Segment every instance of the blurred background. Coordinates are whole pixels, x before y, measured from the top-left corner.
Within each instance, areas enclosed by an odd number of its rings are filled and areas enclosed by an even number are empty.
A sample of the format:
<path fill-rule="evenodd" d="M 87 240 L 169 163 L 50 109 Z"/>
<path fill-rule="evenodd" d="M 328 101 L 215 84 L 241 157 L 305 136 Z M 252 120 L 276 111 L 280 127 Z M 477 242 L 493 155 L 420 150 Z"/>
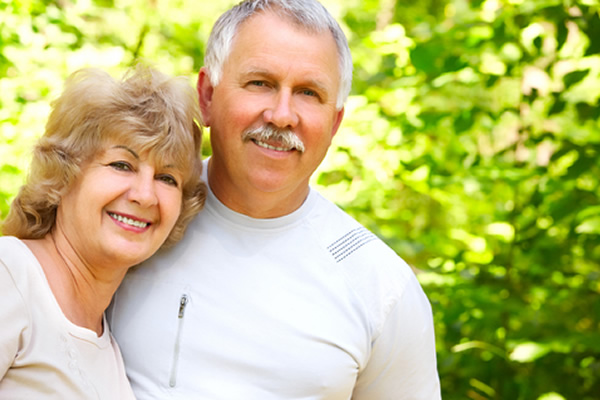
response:
<path fill-rule="evenodd" d="M 354 56 L 355 78 L 341 131 L 335 136 L 333 147 L 312 184 L 382 238 L 415 269 L 433 307 L 443 399 L 600 400 L 600 0 L 322 0 L 347 33 Z M 192 86 L 203 59 L 204 46 L 212 23 L 234 1 L 149 0 L 0 0 L 0 220 L 7 215 L 10 203 L 26 175 L 33 143 L 43 132 L 51 101 L 60 94 L 65 77 L 80 67 L 98 66 L 118 76 L 140 59 L 167 73 L 187 76 Z M 202 153 L 211 154 L 207 140 Z"/>

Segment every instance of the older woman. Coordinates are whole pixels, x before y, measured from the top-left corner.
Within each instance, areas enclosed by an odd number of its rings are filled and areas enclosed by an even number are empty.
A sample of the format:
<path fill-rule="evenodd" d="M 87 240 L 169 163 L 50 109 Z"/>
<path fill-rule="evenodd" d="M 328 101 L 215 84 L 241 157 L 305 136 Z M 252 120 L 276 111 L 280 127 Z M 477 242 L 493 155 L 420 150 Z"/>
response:
<path fill-rule="evenodd" d="M 133 398 L 124 370 L 119 350 L 109 331 L 104 314 L 112 296 L 129 268 L 151 256 L 160 246 L 174 243 L 181 237 L 189 220 L 202 208 L 205 196 L 205 186 L 200 180 L 200 155 L 201 131 L 197 123 L 200 119 L 195 92 L 183 78 L 171 78 L 149 68 L 139 67 L 119 82 L 102 71 L 90 69 L 77 72 L 68 79 L 63 93 L 55 102 L 44 133 L 35 149 L 28 179 L 13 202 L 0 241 L 0 398 L 121 399 Z"/>

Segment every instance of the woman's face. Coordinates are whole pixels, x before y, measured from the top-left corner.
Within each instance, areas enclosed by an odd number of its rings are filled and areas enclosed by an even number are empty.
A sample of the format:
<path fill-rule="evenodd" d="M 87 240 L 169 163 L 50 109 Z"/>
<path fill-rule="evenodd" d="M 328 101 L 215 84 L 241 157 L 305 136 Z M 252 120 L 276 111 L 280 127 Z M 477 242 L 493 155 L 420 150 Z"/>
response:
<path fill-rule="evenodd" d="M 93 159 L 82 166 L 81 174 L 66 194 L 62 198 L 57 210 L 56 233 L 64 235 L 78 255 L 91 265 L 99 266 L 106 265 L 112 268 L 132 266 L 150 257 L 163 243 L 171 231 L 180 215 L 182 199 L 183 172 L 170 165 L 159 165 L 146 154 L 116 141 L 110 141 Z"/>

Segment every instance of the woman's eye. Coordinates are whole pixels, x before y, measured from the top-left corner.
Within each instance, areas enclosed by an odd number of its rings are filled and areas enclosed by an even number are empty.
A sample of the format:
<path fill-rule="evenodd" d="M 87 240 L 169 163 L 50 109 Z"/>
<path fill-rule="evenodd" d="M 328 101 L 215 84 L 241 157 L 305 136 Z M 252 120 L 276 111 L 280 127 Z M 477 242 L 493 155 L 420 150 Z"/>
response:
<path fill-rule="evenodd" d="M 126 162 L 122 161 L 117 161 L 109 164 L 111 167 L 117 170 L 124 171 L 132 171 L 132 168 L 130 164 Z"/>
<path fill-rule="evenodd" d="M 178 183 L 176 179 L 172 176 L 167 174 L 168 175 L 161 175 L 157 177 L 157 179 L 168 184 L 169 185 L 176 187 L 178 187 Z"/>

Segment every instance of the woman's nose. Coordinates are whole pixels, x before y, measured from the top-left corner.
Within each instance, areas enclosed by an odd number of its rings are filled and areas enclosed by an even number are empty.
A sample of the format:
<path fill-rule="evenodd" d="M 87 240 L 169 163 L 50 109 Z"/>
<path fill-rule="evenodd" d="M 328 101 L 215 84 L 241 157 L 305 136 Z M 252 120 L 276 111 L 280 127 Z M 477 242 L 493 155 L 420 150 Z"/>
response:
<path fill-rule="evenodd" d="M 133 179 L 131 187 L 129 191 L 129 200 L 137 203 L 144 207 L 150 207 L 156 205 L 158 202 L 155 185 L 156 181 L 154 178 L 154 171 L 141 170 L 136 173 L 135 179 Z"/>

